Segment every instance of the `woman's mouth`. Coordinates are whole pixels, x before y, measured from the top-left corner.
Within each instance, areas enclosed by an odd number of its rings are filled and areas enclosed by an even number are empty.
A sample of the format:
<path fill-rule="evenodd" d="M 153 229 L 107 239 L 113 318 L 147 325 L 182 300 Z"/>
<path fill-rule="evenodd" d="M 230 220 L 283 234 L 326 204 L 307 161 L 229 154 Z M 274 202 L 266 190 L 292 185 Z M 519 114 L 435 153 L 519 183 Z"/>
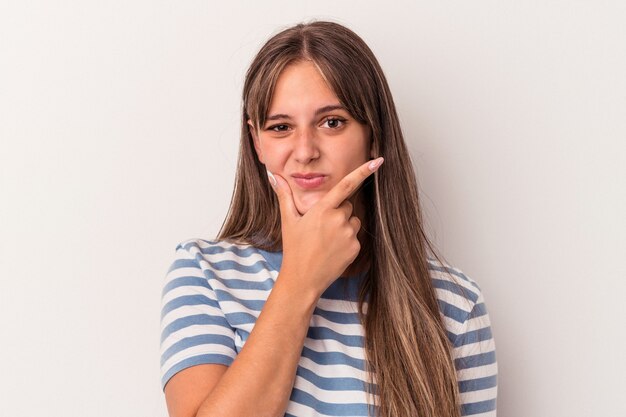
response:
<path fill-rule="evenodd" d="M 323 174 L 317 173 L 297 173 L 291 175 L 295 183 L 300 187 L 304 189 L 314 189 L 320 186 L 327 180 L 327 176 Z"/>

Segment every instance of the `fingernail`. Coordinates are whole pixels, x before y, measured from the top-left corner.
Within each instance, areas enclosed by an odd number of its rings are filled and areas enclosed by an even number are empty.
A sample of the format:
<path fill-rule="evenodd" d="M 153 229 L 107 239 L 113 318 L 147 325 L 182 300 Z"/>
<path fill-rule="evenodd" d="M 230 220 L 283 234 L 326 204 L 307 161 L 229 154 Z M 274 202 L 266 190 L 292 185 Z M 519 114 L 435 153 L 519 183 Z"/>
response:
<path fill-rule="evenodd" d="M 376 159 L 370 162 L 370 163 L 368 166 L 371 171 L 373 171 L 382 163 L 384 159 L 381 157 L 380 157 Z"/>
<path fill-rule="evenodd" d="M 273 175 L 269 170 L 267 170 L 267 174 L 272 185 L 274 186 L 278 185 L 277 184 L 276 178 Z"/>

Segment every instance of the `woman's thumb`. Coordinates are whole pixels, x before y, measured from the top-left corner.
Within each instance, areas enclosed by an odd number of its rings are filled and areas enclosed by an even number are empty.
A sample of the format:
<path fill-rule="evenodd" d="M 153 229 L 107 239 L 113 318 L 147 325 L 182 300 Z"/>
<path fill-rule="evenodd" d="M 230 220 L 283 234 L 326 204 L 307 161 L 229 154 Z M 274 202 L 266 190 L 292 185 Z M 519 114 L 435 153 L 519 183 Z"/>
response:
<path fill-rule="evenodd" d="M 267 171 L 269 182 L 276 193 L 279 201 L 281 213 L 281 218 L 288 214 L 290 217 L 301 216 L 297 209 L 293 200 L 292 190 L 286 180 L 281 175 L 271 173 L 268 169 Z"/>

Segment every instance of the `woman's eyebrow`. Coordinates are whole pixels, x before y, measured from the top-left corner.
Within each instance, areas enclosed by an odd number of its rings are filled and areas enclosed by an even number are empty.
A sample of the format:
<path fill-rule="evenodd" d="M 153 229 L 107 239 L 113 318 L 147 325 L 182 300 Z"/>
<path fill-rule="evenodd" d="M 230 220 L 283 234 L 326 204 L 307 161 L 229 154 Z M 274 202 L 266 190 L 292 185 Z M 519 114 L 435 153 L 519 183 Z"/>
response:
<path fill-rule="evenodd" d="M 332 105 L 328 105 L 320 108 L 316 110 L 315 115 L 317 116 L 323 113 L 335 110 L 343 110 L 347 111 L 345 107 L 340 104 L 336 104 Z"/>
<path fill-rule="evenodd" d="M 318 108 L 315 112 L 315 117 L 323 113 L 335 110 L 342 110 L 347 111 L 345 107 L 340 104 L 332 104 L 334 105 L 329 105 Z M 282 119 L 290 119 L 291 117 L 290 115 L 280 113 L 282 114 L 274 114 L 267 117 L 266 118 L 267 121 Z"/>
<path fill-rule="evenodd" d="M 288 115 L 286 114 L 276 114 L 266 117 L 266 121 L 276 120 L 281 119 L 288 119 L 292 118 Z"/>

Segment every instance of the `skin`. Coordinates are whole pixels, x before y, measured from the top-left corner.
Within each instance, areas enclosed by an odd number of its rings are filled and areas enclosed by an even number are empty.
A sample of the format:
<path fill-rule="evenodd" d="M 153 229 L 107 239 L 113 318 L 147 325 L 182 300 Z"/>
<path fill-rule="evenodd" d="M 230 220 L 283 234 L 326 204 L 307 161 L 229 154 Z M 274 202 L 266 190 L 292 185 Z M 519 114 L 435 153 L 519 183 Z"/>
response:
<path fill-rule="evenodd" d="M 282 176 L 287 182 L 293 193 L 296 208 L 300 214 L 304 214 L 323 196 L 345 176 L 368 160 L 371 155 L 371 142 L 369 128 L 355 120 L 341 105 L 336 95 L 329 87 L 312 61 L 303 61 L 291 65 L 284 69 L 277 82 L 265 125 L 258 127 L 249 121 L 256 151 L 259 159 L 272 174 Z M 291 175 L 305 172 L 317 172 L 327 175 L 326 180 L 321 186 L 313 190 L 304 189 L 297 184 Z M 334 109 L 322 110 L 329 107 L 339 107 Z"/>
<path fill-rule="evenodd" d="M 319 108 L 339 101 L 307 62 L 287 68 L 280 77 L 270 112 L 277 111 L 289 115 L 289 120 L 281 120 L 282 127 L 254 135 L 259 159 L 276 173 L 271 181 L 280 205 L 283 245 L 283 260 L 277 280 L 243 348 L 229 367 L 214 364 L 193 366 L 174 375 L 164 389 L 170 417 L 216 417 L 283 416 L 287 407 L 298 363 L 312 314 L 322 293 L 356 258 L 361 248 L 357 236 L 362 222 L 353 212 L 354 206 L 350 199 L 368 177 L 381 166 L 382 157 L 368 163 L 369 139 L 365 128 L 355 122 L 342 109 L 315 115 Z M 317 171 L 328 175 L 322 190 L 301 190 L 289 175 L 294 171 L 299 172 Z M 331 116 L 345 118 L 347 124 L 328 122 Z"/>

